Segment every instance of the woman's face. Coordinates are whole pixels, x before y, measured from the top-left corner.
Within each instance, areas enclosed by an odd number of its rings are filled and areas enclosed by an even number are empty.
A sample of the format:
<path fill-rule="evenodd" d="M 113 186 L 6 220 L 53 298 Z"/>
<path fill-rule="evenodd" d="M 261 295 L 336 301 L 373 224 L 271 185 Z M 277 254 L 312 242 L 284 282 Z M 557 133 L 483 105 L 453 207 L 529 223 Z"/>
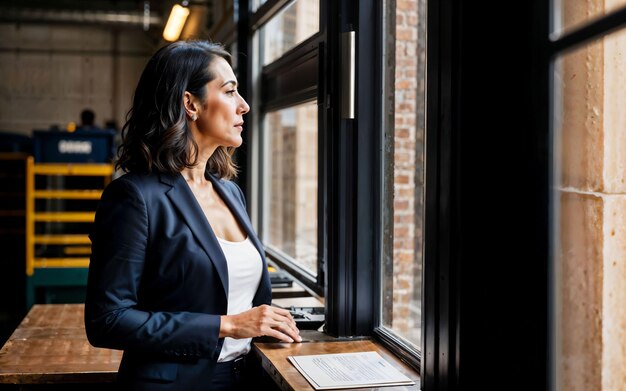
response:
<path fill-rule="evenodd" d="M 242 143 L 241 135 L 243 128 L 243 115 L 248 112 L 250 108 L 246 102 L 239 94 L 237 90 L 237 81 L 231 66 L 222 58 L 217 58 L 210 66 L 215 78 L 207 84 L 207 93 L 205 102 L 199 102 L 198 117 L 196 121 L 196 126 L 200 137 L 208 143 L 226 147 L 239 147 Z"/>

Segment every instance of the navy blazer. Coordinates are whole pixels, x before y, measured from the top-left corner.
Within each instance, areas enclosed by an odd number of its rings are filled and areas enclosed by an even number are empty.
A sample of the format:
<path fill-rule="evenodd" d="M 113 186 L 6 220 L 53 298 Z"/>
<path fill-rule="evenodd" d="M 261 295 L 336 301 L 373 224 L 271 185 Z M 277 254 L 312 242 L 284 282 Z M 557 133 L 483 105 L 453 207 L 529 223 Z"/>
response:
<path fill-rule="evenodd" d="M 220 316 L 227 313 L 228 273 L 227 264 L 219 243 L 194 195 L 182 176 L 154 173 L 147 175 L 129 173 L 111 182 L 104 192 L 97 210 L 91 238 L 92 250 L 85 307 L 85 324 L 88 339 L 93 346 L 125 350 L 117 378 L 129 389 L 206 390 L 224 341 L 219 338 Z M 263 246 L 254 231 L 246 212 L 244 195 L 236 184 L 208 175 L 213 185 L 260 253 L 263 264 L 261 281 L 253 300 L 253 306 L 271 303 L 271 288 Z"/>

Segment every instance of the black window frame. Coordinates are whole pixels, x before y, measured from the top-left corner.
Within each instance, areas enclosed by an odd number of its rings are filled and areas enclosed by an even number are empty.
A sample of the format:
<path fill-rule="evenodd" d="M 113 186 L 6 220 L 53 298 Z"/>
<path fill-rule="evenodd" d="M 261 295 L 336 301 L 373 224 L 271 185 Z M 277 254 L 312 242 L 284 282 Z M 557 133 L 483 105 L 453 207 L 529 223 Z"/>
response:
<path fill-rule="evenodd" d="M 374 0 L 320 0 L 320 31 L 270 64 L 263 67 L 262 76 L 264 85 L 280 85 L 275 89 L 262 92 L 261 112 L 294 105 L 285 96 L 290 94 L 304 101 L 317 98 L 319 133 L 319 191 L 318 196 L 320 269 L 317 281 L 312 281 L 288 260 L 270 249 L 266 250 L 271 259 L 298 278 L 313 291 L 325 297 L 326 311 L 325 332 L 340 337 L 373 336 L 419 371 L 421 359 L 420 352 L 379 326 L 383 228 L 383 154 L 385 139 L 382 129 L 392 124 L 384 123 L 383 102 L 384 65 L 383 61 L 384 27 L 382 2 Z M 341 118 L 342 84 L 342 33 L 356 31 L 356 119 Z M 317 91 L 295 83 L 287 84 L 289 68 L 295 63 L 307 60 L 307 56 L 318 61 Z M 249 38 L 290 1 L 268 0 L 252 15 L 239 20 L 248 20 L 246 31 Z M 248 43 L 238 46 L 251 48 Z"/>

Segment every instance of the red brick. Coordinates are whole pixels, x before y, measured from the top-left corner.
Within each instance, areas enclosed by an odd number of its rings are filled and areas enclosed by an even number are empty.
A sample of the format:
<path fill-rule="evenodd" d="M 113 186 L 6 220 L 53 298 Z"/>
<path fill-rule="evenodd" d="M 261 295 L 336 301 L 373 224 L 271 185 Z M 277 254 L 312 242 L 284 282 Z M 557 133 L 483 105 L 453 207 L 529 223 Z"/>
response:
<path fill-rule="evenodd" d="M 398 153 L 394 154 L 394 163 L 398 165 L 400 165 L 403 163 L 407 163 L 411 164 L 414 163 L 414 160 L 410 154 L 406 153 Z"/>
<path fill-rule="evenodd" d="M 415 67 L 417 63 L 415 58 L 403 58 L 399 59 L 396 59 L 396 66 L 397 68 L 408 67 Z"/>
<path fill-rule="evenodd" d="M 404 11 L 417 10 L 417 2 L 414 0 L 397 0 L 396 5 L 396 12 L 399 13 L 399 11 Z"/>
<path fill-rule="evenodd" d="M 410 137 L 410 133 L 408 129 L 404 128 L 396 128 L 395 132 L 395 136 L 396 140 L 399 139 L 409 138 Z"/>
<path fill-rule="evenodd" d="M 415 110 L 415 103 L 402 103 L 398 105 L 397 110 L 401 111 L 414 112 Z"/>
<path fill-rule="evenodd" d="M 408 202 L 406 201 L 400 201 L 396 200 L 395 202 L 394 200 L 394 209 L 397 210 L 402 210 L 408 207 Z"/>
<path fill-rule="evenodd" d="M 395 140 L 395 148 L 398 149 L 403 149 L 411 151 L 414 150 L 415 144 L 414 140 L 408 139 L 403 139 L 399 140 Z"/>
<path fill-rule="evenodd" d="M 406 175 L 396 175 L 393 182 L 402 184 L 409 183 L 409 177 Z"/>
<path fill-rule="evenodd" d="M 410 188 L 400 189 L 398 191 L 398 197 L 411 199 L 413 198 L 415 194 L 415 189 L 412 187 L 408 187 Z M 408 220 L 410 221 L 404 221 L 407 222 L 412 222 L 412 220 Z"/>
<path fill-rule="evenodd" d="M 411 285 L 408 281 L 404 280 L 400 280 L 396 287 L 394 284 L 394 288 L 407 289 L 408 291 L 411 287 Z"/>
<path fill-rule="evenodd" d="M 397 237 L 410 237 L 408 228 L 404 227 L 394 227 L 394 236 Z"/>
<path fill-rule="evenodd" d="M 414 259 L 414 255 L 413 252 L 403 252 L 405 253 L 401 253 L 394 255 L 394 262 L 409 263 L 412 265 Z"/>
<path fill-rule="evenodd" d="M 414 217 L 411 215 L 396 215 L 398 214 L 394 215 L 394 224 L 400 224 L 413 223 L 413 221 Z"/>
<path fill-rule="evenodd" d="M 416 33 L 415 29 L 411 28 L 402 27 L 398 27 L 397 29 L 396 27 L 396 39 L 399 40 L 405 41 L 414 40 L 417 34 Z"/>
<path fill-rule="evenodd" d="M 403 89 L 408 89 L 410 88 L 412 83 L 408 80 L 399 80 L 401 81 L 396 81 L 395 86 L 396 90 Z"/>

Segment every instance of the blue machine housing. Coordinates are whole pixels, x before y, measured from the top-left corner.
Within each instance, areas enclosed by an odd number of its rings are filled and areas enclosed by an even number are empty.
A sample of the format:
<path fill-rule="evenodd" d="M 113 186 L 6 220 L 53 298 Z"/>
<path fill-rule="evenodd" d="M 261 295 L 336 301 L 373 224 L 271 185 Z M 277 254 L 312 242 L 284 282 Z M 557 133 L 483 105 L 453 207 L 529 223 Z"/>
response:
<path fill-rule="evenodd" d="M 36 162 L 58 162 L 81 163 L 107 163 L 111 161 L 115 154 L 114 140 L 115 130 L 105 129 L 107 130 L 78 130 L 74 132 L 55 131 L 45 130 L 33 130 L 33 151 Z"/>

